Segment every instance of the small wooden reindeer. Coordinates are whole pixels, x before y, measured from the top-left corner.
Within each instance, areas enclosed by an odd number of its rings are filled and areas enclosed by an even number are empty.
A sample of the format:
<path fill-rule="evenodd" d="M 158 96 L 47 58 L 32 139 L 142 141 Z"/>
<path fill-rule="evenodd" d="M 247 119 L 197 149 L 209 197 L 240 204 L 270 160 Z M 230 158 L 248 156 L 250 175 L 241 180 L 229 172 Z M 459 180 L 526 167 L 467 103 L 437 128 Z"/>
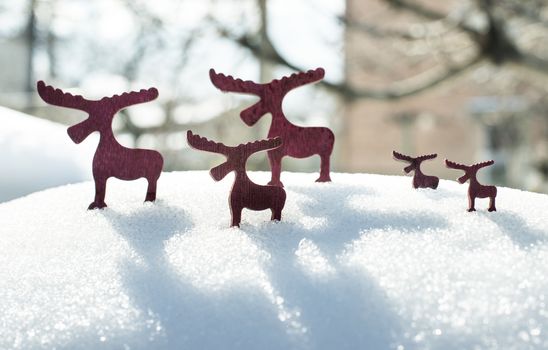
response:
<path fill-rule="evenodd" d="M 299 73 L 265 84 L 258 84 L 251 81 L 244 81 L 222 74 L 218 74 L 211 68 L 210 73 L 210 79 L 215 86 L 224 92 L 235 92 L 255 95 L 261 97 L 259 101 L 241 112 L 241 119 L 249 126 L 253 126 L 264 114 L 271 113 L 272 118 L 268 134 L 268 138 L 282 137 L 283 142 L 282 146 L 268 151 L 268 156 L 272 173 L 270 185 L 283 186 L 280 178 L 282 157 L 287 156 L 298 158 L 306 158 L 318 154 L 321 160 L 320 175 L 316 182 L 330 182 L 330 156 L 332 152 L 335 138 L 333 133 L 330 129 L 323 127 L 299 127 L 288 121 L 283 112 L 282 107 L 283 99 L 288 92 L 297 87 L 319 81 L 325 76 L 322 67 L 305 73 Z"/>
<path fill-rule="evenodd" d="M 447 167 L 464 171 L 465 175 L 457 179 L 459 183 L 463 184 L 470 179 L 468 193 L 469 206 L 468 211 L 470 212 L 475 211 L 475 198 L 490 198 L 488 212 L 496 211 L 495 200 L 497 193 L 497 188 L 494 186 L 486 186 L 479 183 L 476 177 L 477 171 L 482 168 L 494 164 L 493 160 L 479 163 L 469 166 L 453 162 L 446 159 L 445 162 Z"/>
<path fill-rule="evenodd" d="M 426 175 L 421 171 L 420 166 L 423 161 L 428 160 L 435 159 L 437 156 L 437 154 L 423 155 L 424 156 L 414 157 L 404 155 L 393 150 L 393 158 L 399 161 L 405 161 L 411 164 L 403 169 L 406 174 L 414 170 L 413 180 L 412 184 L 415 189 L 420 188 L 429 188 L 436 189 L 439 183 L 439 179 L 438 177 Z"/>
<path fill-rule="evenodd" d="M 158 95 L 158 91 L 154 88 L 137 92 L 124 93 L 120 96 L 105 97 L 100 100 L 88 100 L 79 95 L 73 95 L 47 85 L 42 81 L 38 81 L 37 87 L 40 97 L 46 102 L 53 105 L 81 110 L 88 113 L 88 118 L 82 122 L 68 128 L 68 135 L 77 144 L 81 142 L 94 131 L 98 131 L 100 135 L 99 143 L 93 159 L 93 175 L 95 183 L 95 198 L 88 209 L 103 208 L 107 206 L 105 202 L 106 184 L 108 178 L 113 177 L 124 180 L 133 180 L 143 177 L 149 182 L 145 201 L 155 201 L 157 181 L 161 173 L 163 165 L 163 159 L 160 153 L 152 150 L 136 149 L 129 149 L 119 144 L 114 137 L 111 124 L 114 116 L 118 111 L 131 105 L 147 102 L 155 99 Z"/>
<path fill-rule="evenodd" d="M 247 159 L 254 153 L 261 151 L 274 149 L 281 146 L 282 143 L 280 138 L 264 140 L 244 144 L 234 147 L 225 146 L 224 144 L 211 141 L 198 135 L 194 135 L 190 130 L 187 133 L 187 139 L 190 146 L 198 150 L 216 153 L 224 155 L 227 159 L 225 162 L 211 169 L 210 174 L 215 181 L 221 181 L 230 171 L 235 171 L 236 175 L 229 199 L 229 203 L 232 217 L 232 222 L 231 226 L 239 226 L 241 221 L 241 212 L 245 208 L 257 211 L 270 209 L 272 213 L 271 220 L 281 220 L 281 216 L 282 210 L 285 204 L 286 194 L 284 188 L 273 186 L 264 186 L 253 183 L 247 176 L 245 167 Z"/>

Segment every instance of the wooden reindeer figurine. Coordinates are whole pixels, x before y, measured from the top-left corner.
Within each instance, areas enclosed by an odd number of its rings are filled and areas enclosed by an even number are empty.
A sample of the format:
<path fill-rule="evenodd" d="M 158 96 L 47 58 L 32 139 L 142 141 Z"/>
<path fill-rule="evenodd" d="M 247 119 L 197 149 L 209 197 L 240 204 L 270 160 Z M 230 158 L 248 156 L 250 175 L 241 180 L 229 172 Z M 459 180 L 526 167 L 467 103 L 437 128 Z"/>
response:
<path fill-rule="evenodd" d="M 190 146 L 198 150 L 206 151 L 224 155 L 227 159 L 225 162 L 211 169 L 210 174 L 215 181 L 221 181 L 230 171 L 235 171 L 236 175 L 229 199 L 229 203 L 232 217 L 232 222 L 231 226 L 239 226 L 241 221 L 241 215 L 243 208 L 245 208 L 257 211 L 269 209 L 272 211 L 272 220 L 281 220 L 281 216 L 282 210 L 285 204 L 286 194 L 284 188 L 273 186 L 264 186 L 253 183 L 247 176 L 245 167 L 248 157 L 254 153 L 261 151 L 273 149 L 280 147 L 282 143 L 280 138 L 271 139 L 258 141 L 241 145 L 234 147 L 228 147 L 221 143 L 214 142 L 188 131 L 187 134 L 187 139 Z"/>
<path fill-rule="evenodd" d="M 282 107 L 283 99 L 288 92 L 297 87 L 319 81 L 325 76 L 322 67 L 305 73 L 299 73 L 265 84 L 258 84 L 251 81 L 245 81 L 221 74 L 217 74 L 212 68 L 210 72 L 210 79 L 215 86 L 224 92 L 234 92 L 252 94 L 261 97 L 259 101 L 241 112 L 241 119 L 249 126 L 253 126 L 264 114 L 271 113 L 272 117 L 268 138 L 282 137 L 283 142 L 282 146 L 268 151 L 268 156 L 272 173 L 270 185 L 284 186 L 280 180 L 282 157 L 287 156 L 298 158 L 305 158 L 317 154 L 321 157 L 320 177 L 315 181 L 320 182 L 330 181 L 330 156 L 332 152 L 335 138 L 333 133 L 330 129 L 323 127 L 299 127 L 288 121 L 283 112 Z"/>
<path fill-rule="evenodd" d="M 458 182 L 462 184 L 470 179 L 468 193 L 469 206 L 468 211 L 470 212 L 475 211 L 475 198 L 490 198 L 488 212 L 496 211 L 495 200 L 497 193 L 497 188 L 494 186 L 486 186 L 479 183 L 476 177 L 477 171 L 482 168 L 494 164 L 493 160 L 488 161 L 468 166 L 450 161 L 446 159 L 445 162 L 447 167 L 449 168 L 461 170 L 465 172 L 464 176 L 458 178 Z"/>
<path fill-rule="evenodd" d="M 423 161 L 428 160 L 435 159 L 437 156 L 437 154 L 423 155 L 424 156 L 414 157 L 404 155 L 393 150 L 393 158 L 399 161 L 405 161 L 411 164 L 403 169 L 406 174 L 412 171 L 414 171 L 413 179 L 412 184 L 415 189 L 420 188 L 429 188 L 436 189 L 439 183 L 439 179 L 438 177 L 426 175 L 421 171 L 420 166 Z"/>
<path fill-rule="evenodd" d="M 81 142 L 94 131 L 98 131 L 100 135 L 99 143 L 93 159 L 93 175 L 95 183 L 95 198 L 88 209 L 103 208 L 107 206 L 105 202 L 106 183 L 109 177 L 114 177 L 124 180 L 133 180 L 143 177 L 149 182 L 145 201 L 154 201 L 156 197 L 156 191 L 157 181 L 161 173 L 163 165 L 163 159 L 160 153 L 152 150 L 136 149 L 130 149 L 122 146 L 115 140 L 111 125 L 115 113 L 128 106 L 153 100 L 158 96 L 158 91 L 154 88 L 137 92 L 124 93 L 120 96 L 105 97 L 100 100 L 88 100 L 79 95 L 75 96 L 46 85 L 43 81 L 39 81 L 37 87 L 40 97 L 46 102 L 53 105 L 81 110 L 88 113 L 88 118 L 82 122 L 68 128 L 68 135 L 77 144 Z"/>

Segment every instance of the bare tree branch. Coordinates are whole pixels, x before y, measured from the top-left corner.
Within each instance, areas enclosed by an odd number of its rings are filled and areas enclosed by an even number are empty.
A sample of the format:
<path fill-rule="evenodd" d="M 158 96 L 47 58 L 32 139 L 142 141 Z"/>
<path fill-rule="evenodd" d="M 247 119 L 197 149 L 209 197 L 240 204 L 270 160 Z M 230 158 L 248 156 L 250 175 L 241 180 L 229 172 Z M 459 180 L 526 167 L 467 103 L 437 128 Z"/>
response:
<path fill-rule="evenodd" d="M 526 68 L 530 69 L 539 73 L 547 74 L 548 70 L 548 60 L 539 57 L 528 53 L 521 52 L 520 58 L 517 63 L 520 64 Z"/>
<path fill-rule="evenodd" d="M 411 96 L 425 91 L 462 74 L 478 64 L 481 60 L 481 56 L 476 56 L 460 65 L 451 67 L 435 74 L 429 72 L 421 74 L 413 78 L 401 82 L 395 83 L 389 88 L 382 90 L 363 88 L 355 88 L 346 82 L 336 83 L 330 82 L 324 79 L 319 84 L 327 89 L 336 93 L 346 99 L 362 99 L 391 100 L 399 99 Z M 232 40 L 248 50 L 257 57 L 269 60 L 274 63 L 282 65 L 296 71 L 302 71 L 306 70 L 290 62 L 278 52 L 268 39 L 267 50 L 261 50 L 261 46 L 251 37 L 247 35 L 239 36 L 235 36 L 225 29 L 220 28 L 220 33 L 225 37 Z"/>
<path fill-rule="evenodd" d="M 359 96 L 367 94 L 371 95 L 376 94 L 376 99 L 393 100 L 416 95 L 431 89 L 449 81 L 469 71 L 483 61 L 482 55 L 477 55 L 458 65 L 448 67 L 444 69 L 433 69 L 417 75 L 409 79 L 399 82 L 393 83 L 389 89 L 383 91 L 359 90 L 358 93 Z"/>
<path fill-rule="evenodd" d="M 506 9 L 516 15 L 525 18 L 531 22 L 535 23 L 539 23 L 543 26 L 548 28 L 548 19 L 544 18 L 540 15 L 541 12 L 538 7 L 532 6 L 528 6 L 524 3 L 515 1 L 507 2 L 509 1 L 501 1 L 500 4 L 502 8 Z"/>
<path fill-rule="evenodd" d="M 467 24 L 463 21 L 458 21 L 449 17 L 447 14 L 434 10 L 430 8 L 417 3 L 405 0 L 383 0 L 387 3 L 397 9 L 405 10 L 418 16 L 428 20 L 437 21 L 442 21 L 452 26 L 456 26 L 465 32 L 474 37 L 482 34 L 476 29 Z"/>
<path fill-rule="evenodd" d="M 548 74 L 548 60 L 542 58 L 520 50 L 514 39 L 509 36 L 506 31 L 506 24 L 507 20 L 503 18 L 498 18 L 495 14 L 495 7 L 500 4 L 491 0 L 479 0 L 479 7 L 484 13 L 488 22 L 488 26 L 485 32 L 481 32 L 462 21 L 458 22 L 449 22 L 458 26 L 459 29 L 469 34 L 471 38 L 475 41 L 484 58 L 486 58 L 499 65 L 508 62 L 531 69 L 543 74 Z M 444 14 L 427 7 L 408 0 L 383 0 L 396 7 L 410 11 L 414 14 L 430 20 L 448 20 L 448 17 Z M 526 14 L 531 15 L 532 11 L 528 9 L 526 10 L 525 5 L 518 5 L 517 2 L 513 10 L 520 11 L 522 15 Z M 536 18 L 541 21 L 537 14 L 532 14 L 532 18 Z"/>
<path fill-rule="evenodd" d="M 381 28 L 372 24 L 361 21 L 357 21 L 349 19 L 345 16 L 337 16 L 338 21 L 344 25 L 349 29 L 358 30 L 374 38 L 378 38 L 382 39 L 389 38 L 393 38 L 411 41 L 416 40 L 424 39 L 426 37 L 424 35 L 420 36 L 414 35 L 408 32 L 394 29 Z"/>

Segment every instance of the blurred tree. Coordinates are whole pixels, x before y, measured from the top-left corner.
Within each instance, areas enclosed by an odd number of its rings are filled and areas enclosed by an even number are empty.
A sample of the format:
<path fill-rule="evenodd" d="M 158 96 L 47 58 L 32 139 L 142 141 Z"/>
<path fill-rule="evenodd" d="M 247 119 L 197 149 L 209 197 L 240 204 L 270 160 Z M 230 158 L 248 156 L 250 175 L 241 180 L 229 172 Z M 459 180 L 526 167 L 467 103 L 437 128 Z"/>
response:
<path fill-rule="evenodd" d="M 37 77 L 50 78 L 66 86 L 88 84 L 91 78 L 104 73 L 111 81 L 123 77 L 124 85 L 116 84 L 117 89 L 134 88 L 135 83 L 157 85 L 161 92 L 159 102 L 162 113 L 159 123 L 144 123 L 131 110 L 124 114 L 118 131 L 136 145 L 166 148 L 168 169 L 176 169 L 187 165 L 177 133 L 190 127 L 207 127 L 216 133 L 209 136 L 230 143 L 230 134 L 246 135 L 256 139 L 260 126 L 252 131 L 222 119 L 236 114 L 240 107 L 233 102 L 219 102 L 217 91 L 205 89 L 207 68 L 214 65 L 233 74 L 264 81 L 289 71 L 312 69 L 296 59 L 296 53 L 307 49 L 294 45 L 290 51 L 281 47 L 280 40 L 291 41 L 300 36 L 280 38 L 278 33 L 272 30 L 276 18 L 271 8 L 298 5 L 274 0 L 135 1 L 123 0 L 91 2 L 84 0 L 27 0 L 26 34 L 30 43 L 32 61 L 27 69 L 29 88 Z M 548 135 L 546 99 L 548 70 L 548 48 L 545 38 L 548 33 L 548 0 L 450 0 L 441 2 L 432 0 L 346 0 L 346 11 L 342 13 L 316 11 L 308 17 L 328 17 L 342 29 L 341 43 L 330 50 L 344 56 L 345 74 L 338 79 L 328 75 L 320 84 L 321 90 L 346 106 L 359 101 L 399 101 L 439 89 L 443 84 L 462 79 L 481 81 L 487 94 L 519 97 L 526 101 L 526 108 L 495 113 L 496 117 L 482 110 L 471 112 L 482 123 L 488 126 L 489 144 L 498 150 L 507 148 L 512 152 L 525 143 L 529 143 L 533 165 L 548 183 L 546 145 L 537 141 Z M 406 141 L 412 147 L 411 134 L 424 113 L 420 110 L 395 112 L 391 119 L 398 120 L 398 115 L 409 115 L 404 124 Z M 214 115 L 204 119 L 180 118 L 191 113 L 187 107 L 200 105 L 204 100 L 208 106 L 218 105 L 207 113 Z M 306 0 L 310 9 L 320 6 L 317 1 Z M 544 126 L 531 132 L 523 124 Z M 507 141 L 511 137 L 520 139 L 519 146 Z M 303 17 L 302 26 L 312 23 Z"/>
<path fill-rule="evenodd" d="M 407 97 L 436 87 L 441 83 L 467 72 L 473 67 L 486 62 L 498 65 L 517 66 L 548 76 L 548 48 L 545 38 L 548 33 L 548 1 L 542 0 L 523 1 L 519 0 L 477 0 L 440 2 L 421 0 L 370 0 L 371 3 L 380 2 L 389 5 L 395 18 L 401 12 L 413 19 L 405 21 L 391 21 L 386 24 L 387 15 L 379 17 L 377 21 L 365 21 L 350 10 L 337 19 L 345 26 L 347 32 L 359 33 L 381 41 L 386 47 L 395 48 L 401 55 L 394 57 L 403 58 L 415 56 L 408 50 L 411 42 L 417 51 L 420 45 L 428 49 L 428 55 L 442 54 L 444 59 L 432 63 L 432 70 L 406 77 L 401 81 L 391 82 L 388 87 L 380 89 L 355 86 L 347 81 L 338 82 L 322 81 L 322 85 L 347 99 L 364 99 L 391 100 Z M 261 59 L 266 59 L 297 71 L 304 71 L 309 67 L 299 67 L 278 51 L 267 31 L 238 35 L 234 34 L 227 28 L 219 26 L 221 34 L 233 40 Z M 349 58 L 350 62 L 368 60 L 376 54 L 370 51 L 364 59 Z M 265 12 L 267 7 L 262 4 L 266 0 L 258 0 L 260 12 Z M 454 45 L 465 48 L 465 50 L 454 50 Z M 397 64 L 406 64 L 399 60 Z M 378 69 L 373 64 L 371 69 Z"/>
<path fill-rule="evenodd" d="M 36 5 L 36 0 L 32 0 L 29 2 L 28 17 L 27 24 L 24 35 L 25 39 L 28 43 L 28 55 L 26 71 L 27 72 L 26 85 L 26 90 L 30 92 L 34 90 L 34 51 L 36 44 L 36 17 L 35 13 Z"/>

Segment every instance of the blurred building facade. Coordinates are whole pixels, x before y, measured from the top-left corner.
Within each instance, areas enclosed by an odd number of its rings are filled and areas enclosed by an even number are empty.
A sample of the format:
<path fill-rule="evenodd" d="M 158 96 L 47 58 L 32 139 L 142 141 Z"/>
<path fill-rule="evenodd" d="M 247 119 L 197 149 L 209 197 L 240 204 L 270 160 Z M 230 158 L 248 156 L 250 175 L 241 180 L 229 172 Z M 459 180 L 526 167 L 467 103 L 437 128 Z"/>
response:
<path fill-rule="evenodd" d="M 345 104 L 345 113 L 339 135 L 339 163 L 341 170 L 355 172 L 367 172 L 387 174 L 402 174 L 403 164 L 392 159 L 392 149 L 411 155 L 438 153 L 438 159 L 423 164 L 426 171 L 448 179 L 455 179 L 460 174 L 445 167 L 443 160 L 447 158 L 462 163 L 471 163 L 494 158 L 497 164 L 482 171 L 481 175 L 484 180 L 516 187 L 540 191 L 547 191 L 546 183 L 540 174 L 532 174 L 536 171 L 532 151 L 535 145 L 544 144 L 547 133 L 545 119 L 541 116 L 523 115 L 530 112 L 527 98 L 509 92 L 504 94 L 481 79 L 482 67 L 476 66 L 462 74 L 457 75 L 433 88 L 399 99 L 357 99 Z M 346 80 L 355 87 L 381 90 L 408 77 L 420 77 L 439 61 L 444 59 L 426 41 L 407 38 L 398 41 L 393 38 L 394 33 L 417 33 L 417 37 L 424 38 L 426 29 L 417 23 L 416 17 L 404 12 L 394 14 L 385 1 L 369 0 L 348 0 L 346 16 L 349 23 L 359 23 L 360 28 L 348 28 L 346 32 Z M 526 117 L 529 122 L 517 123 L 521 130 L 514 131 L 521 145 L 501 144 L 501 133 L 512 133 L 512 125 L 505 125 L 504 119 Z M 441 4 L 434 0 L 424 1 L 434 8 L 449 8 L 456 3 L 450 0 Z M 451 44 L 458 50 L 467 43 L 464 39 L 454 38 Z M 454 54 L 456 62 L 467 59 L 465 55 Z M 398 56 L 397 52 L 402 50 L 405 54 Z M 437 40 L 438 33 L 430 40 Z"/>

